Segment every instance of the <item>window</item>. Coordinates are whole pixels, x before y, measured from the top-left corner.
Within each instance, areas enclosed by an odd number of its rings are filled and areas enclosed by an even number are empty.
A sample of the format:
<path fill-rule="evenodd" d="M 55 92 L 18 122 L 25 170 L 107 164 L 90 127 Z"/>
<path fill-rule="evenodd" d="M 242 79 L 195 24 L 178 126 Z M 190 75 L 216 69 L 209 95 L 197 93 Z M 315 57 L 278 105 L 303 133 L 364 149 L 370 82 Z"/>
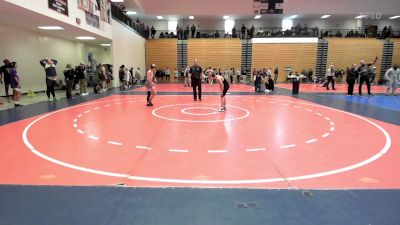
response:
<path fill-rule="evenodd" d="M 235 21 L 233 20 L 225 20 L 225 33 L 232 34 L 232 29 L 235 25 Z"/>
<path fill-rule="evenodd" d="M 283 31 L 288 30 L 290 30 L 292 28 L 293 24 L 293 20 L 291 19 L 283 19 L 282 22 L 282 29 Z"/>
<path fill-rule="evenodd" d="M 178 21 L 168 21 L 168 33 L 174 32 L 172 33 L 176 34 L 177 33 L 176 30 L 176 26 L 177 28 Z"/>

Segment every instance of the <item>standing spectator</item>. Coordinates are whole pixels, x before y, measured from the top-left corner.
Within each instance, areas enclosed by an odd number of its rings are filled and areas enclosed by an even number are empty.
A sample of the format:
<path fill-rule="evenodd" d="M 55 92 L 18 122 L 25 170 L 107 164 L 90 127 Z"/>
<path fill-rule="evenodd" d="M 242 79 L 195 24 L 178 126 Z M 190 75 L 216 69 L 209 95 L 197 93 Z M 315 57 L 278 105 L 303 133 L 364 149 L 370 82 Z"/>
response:
<path fill-rule="evenodd" d="M 201 67 L 198 65 L 198 61 L 196 58 L 194 61 L 194 66 L 191 67 L 190 70 L 191 83 L 193 88 L 193 93 L 194 101 L 197 101 L 197 88 L 198 90 L 198 95 L 199 101 L 202 101 L 201 97 L 202 93 L 201 84 L 202 72 L 203 72 Z"/>
<path fill-rule="evenodd" d="M 85 62 L 81 62 L 77 68 L 77 78 L 79 81 L 80 94 L 81 96 L 85 96 L 88 95 L 87 90 L 87 86 L 85 77 L 85 73 L 86 67 L 84 63 Z"/>
<path fill-rule="evenodd" d="M 71 64 L 67 64 L 66 67 L 66 68 L 63 72 L 65 77 L 66 87 L 66 97 L 68 98 L 72 98 L 72 91 L 74 83 L 75 77 L 75 71 L 71 66 Z M 101 81 L 101 71 L 99 71 L 99 78 Z"/>
<path fill-rule="evenodd" d="M 392 34 L 392 28 L 393 27 L 389 26 L 386 34 L 386 38 L 391 38 Z"/>
<path fill-rule="evenodd" d="M 55 87 L 57 78 L 57 74 L 56 69 L 57 60 L 47 58 L 41 60 L 40 63 L 43 67 L 45 69 L 46 77 L 46 84 L 47 88 L 46 93 L 48 98 L 48 102 L 54 101 L 58 101 L 58 100 L 55 95 Z M 50 97 L 50 94 L 52 94 L 53 98 L 51 101 Z"/>
<path fill-rule="evenodd" d="M 135 76 L 134 74 L 136 81 L 137 79 L 137 83 L 139 84 L 142 83 L 143 78 L 142 77 L 140 72 L 140 68 L 139 66 L 135 72 Z"/>
<path fill-rule="evenodd" d="M 308 78 L 308 82 L 310 82 L 310 84 L 313 80 L 313 71 L 310 67 L 307 73 Z"/>
<path fill-rule="evenodd" d="M 229 76 L 231 84 L 233 84 L 234 80 L 234 76 L 235 72 L 234 68 L 231 68 L 229 71 Z"/>
<path fill-rule="evenodd" d="M 166 67 L 165 72 L 166 82 L 170 82 L 170 77 L 171 73 L 169 67 Z"/>
<path fill-rule="evenodd" d="M 328 69 L 327 68 L 326 76 L 327 80 L 326 87 L 328 91 L 329 89 L 329 83 L 333 84 L 332 85 L 332 90 L 336 90 L 335 87 L 334 72 L 333 65 L 330 65 Z"/>
<path fill-rule="evenodd" d="M 388 30 L 387 26 L 385 26 L 382 31 L 381 35 L 381 39 L 386 39 L 387 35 L 387 30 Z"/>
<path fill-rule="evenodd" d="M 180 78 L 180 73 L 178 69 L 176 68 L 175 67 L 174 74 L 174 78 L 175 80 L 179 80 Z"/>
<path fill-rule="evenodd" d="M 241 38 L 244 39 L 245 39 L 246 29 L 247 29 L 245 25 L 243 23 L 241 30 Z"/>
<path fill-rule="evenodd" d="M 195 36 L 196 28 L 194 24 L 193 24 L 191 28 L 191 38 L 193 39 Z"/>
<path fill-rule="evenodd" d="M 358 68 L 358 72 L 360 76 L 359 87 L 359 95 L 362 96 L 362 86 L 365 80 L 367 86 L 368 94 L 372 96 L 371 89 L 370 76 L 369 78 L 370 72 L 370 67 L 376 63 L 378 59 L 378 56 L 376 56 L 375 60 L 372 62 L 368 64 L 366 64 L 364 60 L 362 60 L 360 61 L 360 65 Z"/>
<path fill-rule="evenodd" d="M 261 88 L 262 78 L 261 73 L 258 73 L 255 69 L 253 72 L 253 77 L 255 89 L 255 92 L 261 92 Z"/>
<path fill-rule="evenodd" d="M 348 90 L 347 94 L 348 96 L 352 96 L 353 94 L 355 82 L 358 77 L 357 65 L 353 63 L 352 68 L 349 69 L 348 68 L 346 81 L 348 85 Z"/>
<path fill-rule="evenodd" d="M 0 67 L 0 81 L 2 85 L 4 79 L 5 91 L 6 97 L 8 102 L 10 102 L 9 88 L 10 88 L 11 77 L 10 72 L 13 68 L 13 66 L 12 65 L 8 59 L 4 59 L 3 61 L 4 65 Z"/>
<path fill-rule="evenodd" d="M 388 70 L 385 74 L 385 78 L 387 81 L 386 96 L 390 95 L 389 94 L 390 88 L 392 88 L 392 93 L 394 97 L 395 95 L 396 89 L 397 89 L 400 77 L 400 71 L 398 65 L 394 65 L 393 67 Z"/>
<path fill-rule="evenodd" d="M 13 90 L 13 99 L 14 101 L 15 107 L 20 107 L 19 101 L 22 93 L 21 89 L 20 82 L 17 70 L 18 66 L 16 62 L 11 62 L 12 68 L 10 72 L 10 78 L 11 76 L 10 83 L 11 87 Z"/>
<path fill-rule="evenodd" d="M 239 82 L 243 83 L 243 79 L 241 82 L 241 72 L 239 68 L 237 69 L 235 74 L 237 78 L 237 82 L 239 83 Z"/>
<path fill-rule="evenodd" d="M 155 28 L 154 27 L 153 25 L 150 30 L 151 32 L 151 38 L 154 39 L 156 32 Z"/>
<path fill-rule="evenodd" d="M 189 25 L 187 25 L 184 32 L 184 40 L 188 40 L 190 30 Z"/>
<path fill-rule="evenodd" d="M 121 65 L 119 70 L 119 74 L 120 88 L 121 90 L 125 90 L 126 85 L 127 73 L 126 73 L 127 71 L 125 69 L 125 65 Z"/>
<path fill-rule="evenodd" d="M 255 33 L 255 27 L 252 25 L 250 29 L 250 38 L 253 38 Z"/>
<path fill-rule="evenodd" d="M 277 65 L 274 70 L 274 83 L 277 84 L 279 72 L 279 69 Z"/>
<path fill-rule="evenodd" d="M 237 38 L 237 34 L 236 31 L 237 33 L 236 28 L 235 25 L 232 29 L 232 38 Z"/>
<path fill-rule="evenodd" d="M 184 87 L 188 87 L 186 86 L 190 87 L 190 82 L 191 84 L 189 76 L 190 74 L 190 68 L 188 65 L 184 71 Z"/>
<path fill-rule="evenodd" d="M 146 26 L 145 31 L 145 38 L 148 39 L 149 39 L 150 34 L 150 30 L 149 26 Z"/>
<path fill-rule="evenodd" d="M 369 27 L 367 24 L 364 29 L 364 36 L 367 38 L 368 37 L 368 33 Z"/>

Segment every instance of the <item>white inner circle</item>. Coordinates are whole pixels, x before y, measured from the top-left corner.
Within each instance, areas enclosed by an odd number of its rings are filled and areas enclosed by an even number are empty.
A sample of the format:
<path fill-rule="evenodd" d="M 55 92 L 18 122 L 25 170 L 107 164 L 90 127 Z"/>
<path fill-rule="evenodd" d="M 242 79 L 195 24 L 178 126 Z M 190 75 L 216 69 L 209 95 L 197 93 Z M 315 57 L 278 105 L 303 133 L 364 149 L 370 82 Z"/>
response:
<path fill-rule="evenodd" d="M 215 108 L 205 107 L 189 107 L 191 108 L 186 108 L 181 110 L 181 113 L 191 115 L 202 116 L 206 115 L 210 115 L 217 114 L 218 112 Z M 186 111 L 190 110 L 193 109 L 205 109 L 213 111 L 214 112 L 206 113 L 194 113 L 188 112 Z"/>
<path fill-rule="evenodd" d="M 343 113 L 360 119 L 370 124 L 382 132 L 385 137 L 385 146 L 374 155 L 360 162 L 344 167 L 328 171 L 284 178 L 280 177 L 276 178 L 264 178 L 248 180 L 202 180 L 180 179 L 159 178 L 155 177 L 133 176 L 121 173 L 116 173 L 94 169 L 67 163 L 51 157 L 37 150 L 30 142 L 28 138 L 28 133 L 31 127 L 38 122 L 43 119 L 57 113 L 80 107 L 106 102 L 121 101 L 119 100 L 111 100 L 89 103 L 71 107 L 48 113 L 34 120 L 26 126 L 22 134 L 22 138 L 24 143 L 31 152 L 39 157 L 56 164 L 69 168 L 85 172 L 107 176 L 124 178 L 132 180 L 173 183 L 190 184 L 249 184 L 287 181 L 302 180 L 322 177 L 345 172 L 364 166 L 380 158 L 389 151 L 391 144 L 391 138 L 388 132 L 383 128 L 377 124 L 363 117 L 344 111 L 324 106 L 287 100 L 274 99 L 274 101 L 280 101 L 312 106 L 327 109 L 334 111 Z"/>
<path fill-rule="evenodd" d="M 191 106 L 195 104 L 176 104 L 174 105 L 170 105 L 162 106 L 157 108 L 152 111 L 153 116 L 163 119 L 171 121 L 181 122 L 200 123 L 220 122 L 224 122 L 229 121 L 244 119 L 250 115 L 250 112 L 246 109 L 236 106 L 227 106 L 225 107 L 229 110 L 231 108 L 238 109 L 246 113 L 242 116 L 238 117 L 210 120 L 193 120 L 185 119 L 171 118 L 159 115 L 157 112 L 161 109 L 179 106 L 184 106 L 189 105 Z M 202 104 L 204 105 L 208 105 L 217 106 L 220 104 Z M 212 114 L 218 114 L 214 112 L 213 112 Z M 198 107 L 192 107 L 195 108 L 200 108 Z M 190 109 L 189 107 L 185 110 Z"/>

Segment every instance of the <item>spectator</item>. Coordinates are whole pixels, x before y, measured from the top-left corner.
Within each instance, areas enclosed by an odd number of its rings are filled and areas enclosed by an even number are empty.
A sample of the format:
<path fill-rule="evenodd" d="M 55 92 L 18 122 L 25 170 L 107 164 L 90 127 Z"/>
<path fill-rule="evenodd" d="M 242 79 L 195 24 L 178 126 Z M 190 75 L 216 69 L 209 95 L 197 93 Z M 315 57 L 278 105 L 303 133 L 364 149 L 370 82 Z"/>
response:
<path fill-rule="evenodd" d="M 313 80 L 313 71 L 310 67 L 307 74 L 308 78 L 308 82 L 310 82 L 310 84 Z"/>
<path fill-rule="evenodd" d="M 386 39 L 387 35 L 388 28 L 386 27 L 388 26 L 385 26 L 382 31 L 381 35 L 381 39 Z"/>
<path fill-rule="evenodd" d="M 87 86 L 85 77 L 85 73 L 86 67 L 84 63 L 85 62 L 81 62 L 79 66 L 77 68 L 77 79 L 79 80 L 80 94 L 81 96 L 85 96 L 88 95 L 87 90 Z"/>
<path fill-rule="evenodd" d="M 184 40 L 188 40 L 190 30 L 189 25 L 187 25 L 184 32 Z"/>
<path fill-rule="evenodd" d="M 218 30 L 217 30 L 214 36 L 216 38 L 220 38 L 220 35 Z"/>
<path fill-rule="evenodd" d="M 145 31 L 145 38 L 148 39 L 149 39 L 150 33 L 150 31 L 149 26 L 146 26 Z"/>
<path fill-rule="evenodd" d="M 4 79 L 5 90 L 5 94 L 8 102 L 10 102 L 9 88 L 10 88 L 11 77 L 10 72 L 13 68 L 13 67 L 9 60 L 7 59 L 3 59 L 4 65 L 0 67 L 0 81 L 2 85 Z"/>
<path fill-rule="evenodd" d="M 397 89 L 400 78 L 400 71 L 398 65 L 394 65 L 393 67 L 388 70 L 385 74 L 385 78 L 387 81 L 386 94 L 384 95 L 388 96 L 389 94 L 390 88 L 392 88 L 392 95 L 395 96 L 396 89 Z"/>
<path fill-rule="evenodd" d="M 125 90 L 126 86 L 127 74 L 127 72 L 125 68 L 125 65 L 121 65 L 119 70 L 119 74 L 120 88 L 121 90 Z"/>
<path fill-rule="evenodd" d="M 160 40 L 161 39 L 165 38 L 165 36 L 163 32 L 161 32 L 159 36 Z"/>
<path fill-rule="evenodd" d="M 140 68 L 141 67 L 138 67 L 135 72 L 135 75 L 134 76 L 137 81 L 138 85 L 140 83 L 142 83 L 143 78 L 141 77 Z"/>
<path fill-rule="evenodd" d="M 277 65 L 274 70 L 274 80 L 275 84 L 277 84 L 279 72 L 279 69 Z"/>
<path fill-rule="evenodd" d="M 353 64 L 351 68 L 347 70 L 347 76 L 346 81 L 348 85 L 348 90 L 347 94 L 348 96 L 352 96 L 353 94 L 355 82 L 358 77 L 358 73 L 356 64 Z"/>
<path fill-rule="evenodd" d="M 393 27 L 389 26 L 386 34 L 386 38 L 391 38 L 392 32 L 392 28 Z"/>
<path fill-rule="evenodd" d="M 193 24 L 191 28 L 191 38 L 195 38 L 194 37 L 196 31 L 196 28 L 194 24 Z"/>
<path fill-rule="evenodd" d="M 17 70 L 18 66 L 16 62 L 12 62 L 11 64 L 12 68 L 10 72 L 10 78 L 11 76 L 10 83 L 11 87 L 13 90 L 13 98 L 12 98 L 14 101 L 15 107 L 19 107 L 22 106 L 19 102 L 21 95 L 22 94 L 20 82 Z"/>
<path fill-rule="evenodd" d="M 369 25 L 365 26 L 364 31 L 364 35 L 367 39 L 368 35 L 368 32 L 369 26 L 367 26 Z"/>
<path fill-rule="evenodd" d="M 46 92 L 48 99 L 49 102 L 54 101 L 58 101 L 58 100 L 55 95 L 55 89 L 57 77 L 56 67 L 57 63 L 57 60 L 47 58 L 41 60 L 40 63 L 43 67 L 45 69 L 46 77 L 46 84 L 47 88 Z M 53 100 L 50 100 L 50 94 L 52 94 L 53 98 Z"/>
<path fill-rule="evenodd" d="M 170 73 L 171 75 L 169 67 L 166 67 L 165 72 L 166 82 L 170 82 Z"/>
<path fill-rule="evenodd" d="M 236 28 L 235 25 L 232 29 L 232 36 L 233 38 L 237 38 Z"/>
<path fill-rule="evenodd" d="M 76 77 L 75 71 L 71 66 L 71 64 L 67 64 L 66 67 L 67 68 L 63 71 L 65 79 L 66 85 L 66 97 L 69 98 L 67 99 L 72 98 L 72 90 L 74 85 L 75 75 Z M 99 73 L 99 77 L 101 76 Z"/>
<path fill-rule="evenodd" d="M 241 30 L 241 38 L 244 39 L 245 39 L 246 30 L 248 29 L 246 27 L 243 23 Z"/>
<path fill-rule="evenodd" d="M 327 82 L 325 85 L 326 85 L 326 89 L 329 90 L 329 83 L 333 84 L 332 85 L 332 90 L 336 90 L 335 87 L 334 72 L 333 65 L 332 66 L 331 64 L 327 70 L 326 74 Z"/>
<path fill-rule="evenodd" d="M 250 38 L 253 38 L 255 33 L 255 29 L 253 25 L 252 25 L 250 29 Z"/>
<path fill-rule="evenodd" d="M 274 90 L 274 80 L 272 79 L 272 75 L 268 75 L 267 78 L 267 80 L 265 84 L 266 89 L 265 92 L 273 92 Z"/>
<path fill-rule="evenodd" d="M 154 39 L 156 32 L 155 28 L 152 26 L 150 30 L 151 30 L 151 38 Z"/>

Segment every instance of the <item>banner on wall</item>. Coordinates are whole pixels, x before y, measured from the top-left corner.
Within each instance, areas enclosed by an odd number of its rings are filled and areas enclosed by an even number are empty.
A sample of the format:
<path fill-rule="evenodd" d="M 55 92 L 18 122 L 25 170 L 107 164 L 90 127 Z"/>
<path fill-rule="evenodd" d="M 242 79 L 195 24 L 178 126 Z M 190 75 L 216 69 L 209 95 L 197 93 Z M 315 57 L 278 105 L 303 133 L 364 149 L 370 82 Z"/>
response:
<path fill-rule="evenodd" d="M 48 6 L 49 8 L 54 10 L 58 12 L 67 16 L 69 15 L 68 10 L 68 1 L 66 0 L 48 0 Z"/>
<path fill-rule="evenodd" d="M 91 22 L 90 26 L 91 25 L 94 23 L 92 23 L 95 18 L 101 18 L 99 19 L 108 23 L 111 23 L 111 4 L 110 0 L 77 0 L 78 2 L 78 8 L 85 11 L 86 12 L 86 18 L 90 18 Z M 88 16 L 87 14 L 89 14 L 93 16 Z"/>
<path fill-rule="evenodd" d="M 85 11 L 85 15 L 87 24 L 97 28 L 100 29 L 100 23 L 99 16 L 94 15 L 89 13 Z"/>

